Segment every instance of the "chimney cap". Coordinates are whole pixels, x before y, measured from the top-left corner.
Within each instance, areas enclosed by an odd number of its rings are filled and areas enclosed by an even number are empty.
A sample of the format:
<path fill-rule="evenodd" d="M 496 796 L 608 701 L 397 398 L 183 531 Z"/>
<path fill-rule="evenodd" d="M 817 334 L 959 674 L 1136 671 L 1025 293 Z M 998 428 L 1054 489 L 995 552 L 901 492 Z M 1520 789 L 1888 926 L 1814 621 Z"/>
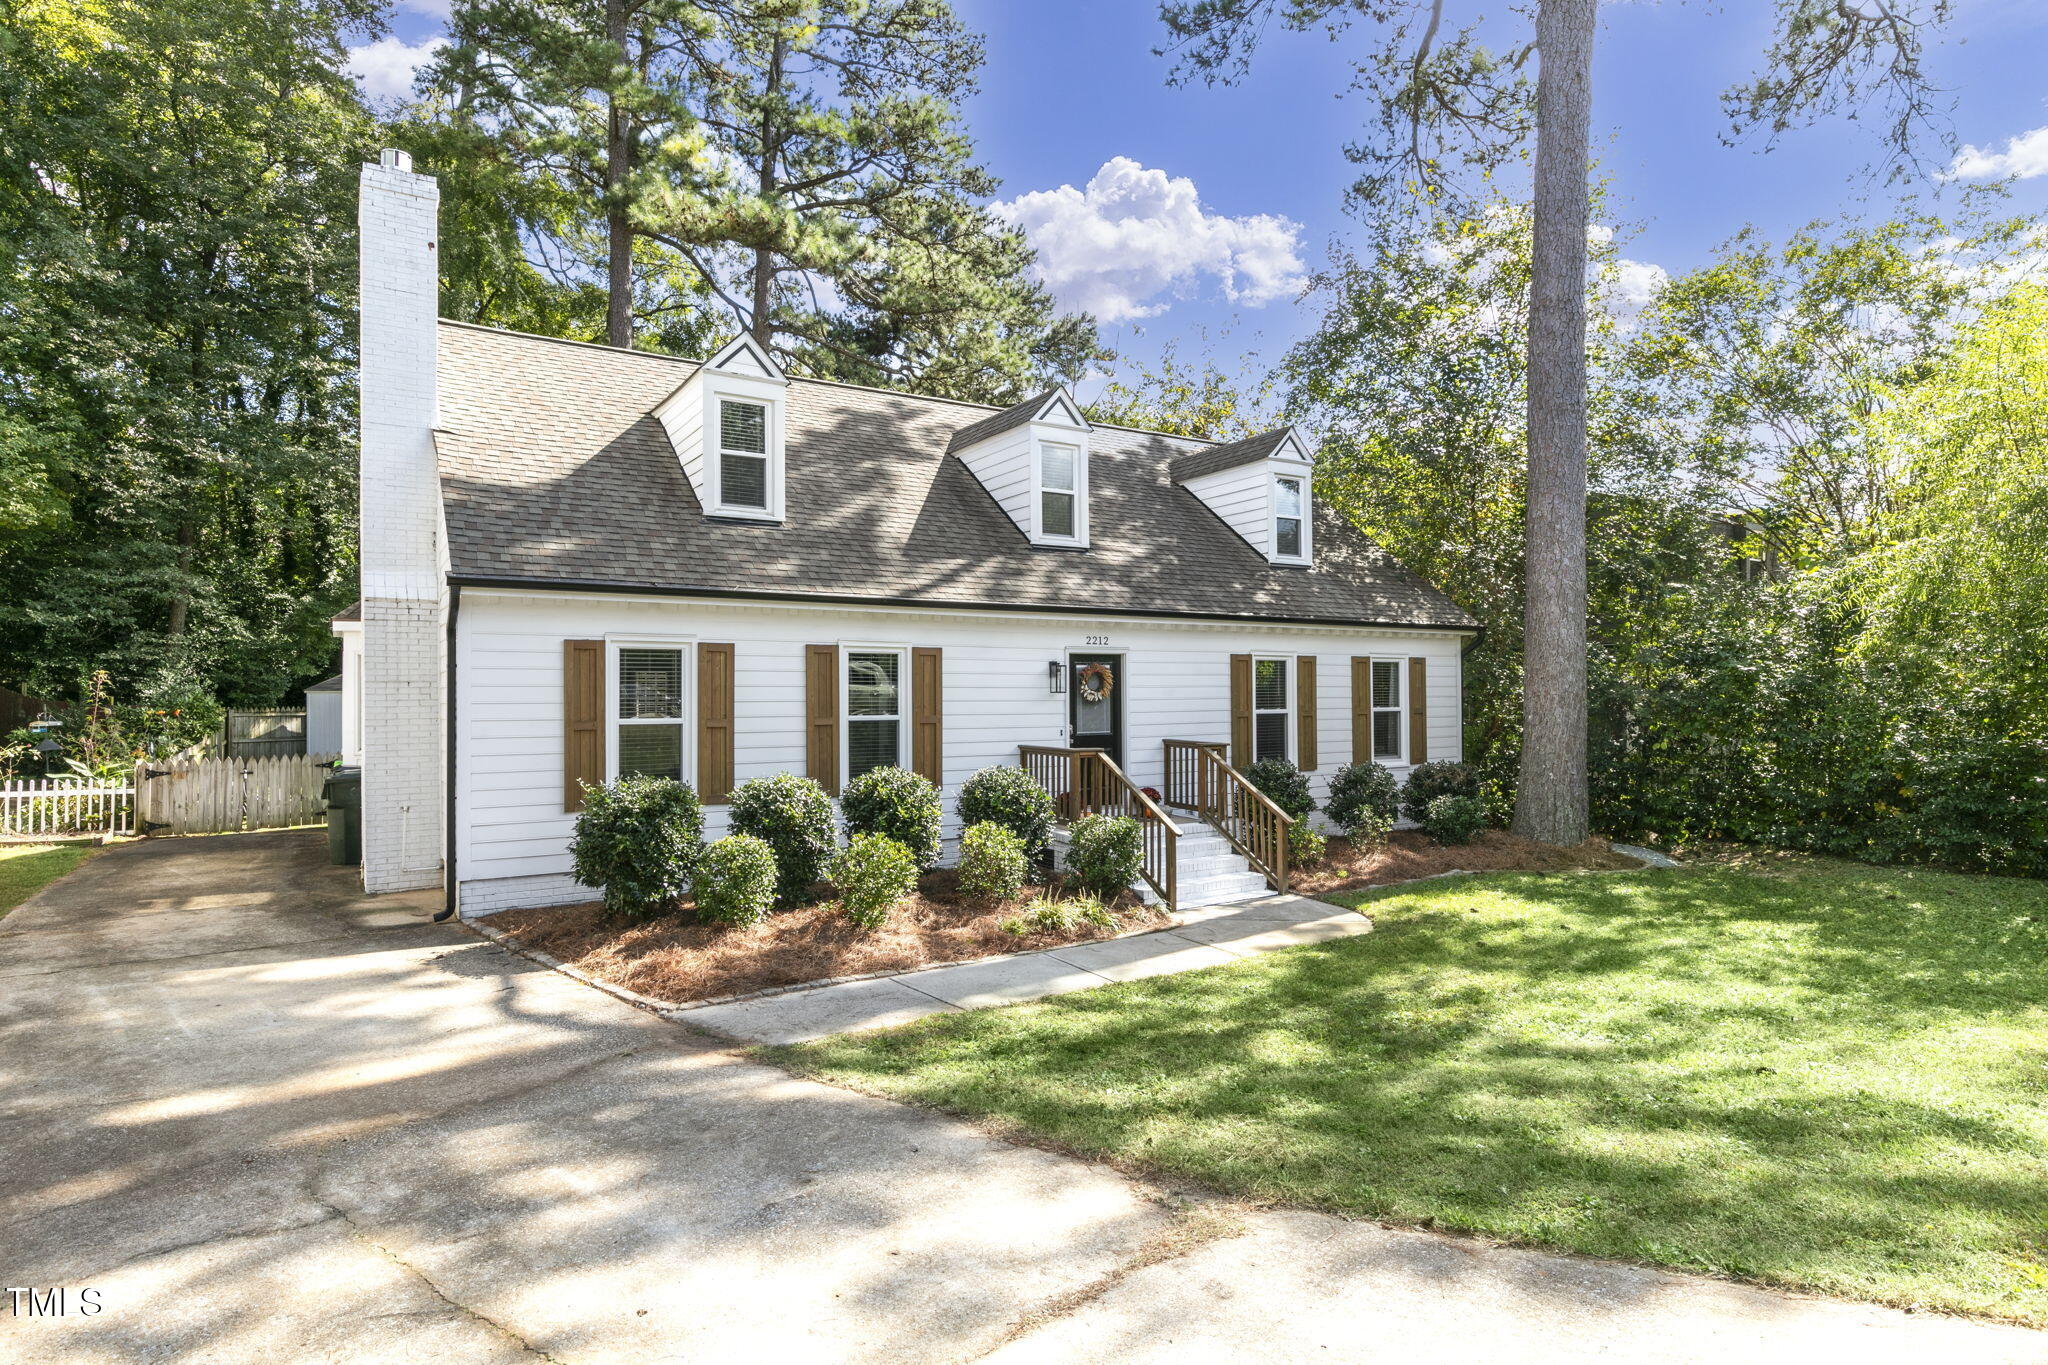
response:
<path fill-rule="evenodd" d="M 380 153 L 380 165 L 385 168 L 409 173 L 413 170 L 412 158 L 409 152 L 399 149 L 385 148 Z"/>

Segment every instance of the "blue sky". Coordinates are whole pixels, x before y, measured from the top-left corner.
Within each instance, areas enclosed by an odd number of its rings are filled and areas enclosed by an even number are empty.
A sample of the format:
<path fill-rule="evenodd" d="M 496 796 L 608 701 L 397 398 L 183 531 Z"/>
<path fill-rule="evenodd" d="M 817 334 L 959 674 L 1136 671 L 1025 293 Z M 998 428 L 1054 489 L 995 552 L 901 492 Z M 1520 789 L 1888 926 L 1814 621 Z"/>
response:
<path fill-rule="evenodd" d="M 987 36 L 988 63 L 966 117 L 986 164 L 1003 182 L 1000 200 L 1037 242 L 1048 281 L 1067 303 L 1096 309 L 1112 347 L 1141 359 L 1178 337 L 1184 352 L 1209 345 L 1228 368 L 1268 366 L 1314 322 L 1313 306 L 1297 299 L 1300 278 L 1355 229 L 1340 203 L 1353 174 L 1340 149 L 1369 114 L 1362 98 L 1337 99 L 1349 76 L 1348 54 L 1372 39 L 1364 30 L 1340 46 L 1318 33 L 1272 35 L 1245 81 L 1233 87 L 1169 86 L 1170 60 L 1152 55 L 1163 35 L 1151 0 L 955 0 L 964 20 Z M 1860 173 L 1876 150 L 1876 131 L 1839 117 L 1788 135 L 1767 155 L 1758 142 L 1723 147 L 1719 92 L 1751 72 L 1768 39 L 1769 3 L 1609 0 L 1596 56 L 1595 141 L 1615 194 L 1611 215 L 1628 225 L 1627 258 L 1676 274 L 1706 262 L 1715 244 L 1747 224 L 1778 235 L 1817 218 L 1885 211 L 1897 192 Z M 1929 65 L 1954 100 L 1953 132 L 1978 154 L 1962 163 L 1968 172 L 2019 172 L 2014 208 L 2048 212 L 2048 4 L 2038 0 L 1957 0 L 1957 14 Z M 372 92 L 388 92 L 439 28 L 447 0 L 408 0 L 383 48 L 357 59 Z"/>

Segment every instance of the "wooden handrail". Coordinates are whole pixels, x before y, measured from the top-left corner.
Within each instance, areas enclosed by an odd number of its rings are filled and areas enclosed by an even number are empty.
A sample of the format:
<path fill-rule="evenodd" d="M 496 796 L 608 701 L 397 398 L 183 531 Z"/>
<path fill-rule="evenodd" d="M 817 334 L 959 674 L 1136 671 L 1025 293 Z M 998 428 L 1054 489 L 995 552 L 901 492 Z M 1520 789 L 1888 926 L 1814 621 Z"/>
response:
<path fill-rule="evenodd" d="M 1283 894 L 1289 889 L 1288 830 L 1294 820 L 1228 762 L 1225 745 L 1217 742 L 1165 739 L 1166 799 L 1170 805 L 1191 809 L 1216 829 Z"/>
<path fill-rule="evenodd" d="M 1143 793 L 1105 752 L 1101 749 L 1021 745 L 1020 764 L 1053 799 L 1060 819 L 1069 822 L 1085 814 L 1128 816 L 1139 820 L 1143 838 L 1142 877 L 1170 910 L 1177 908 L 1177 849 L 1182 830 L 1162 806 Z"/>

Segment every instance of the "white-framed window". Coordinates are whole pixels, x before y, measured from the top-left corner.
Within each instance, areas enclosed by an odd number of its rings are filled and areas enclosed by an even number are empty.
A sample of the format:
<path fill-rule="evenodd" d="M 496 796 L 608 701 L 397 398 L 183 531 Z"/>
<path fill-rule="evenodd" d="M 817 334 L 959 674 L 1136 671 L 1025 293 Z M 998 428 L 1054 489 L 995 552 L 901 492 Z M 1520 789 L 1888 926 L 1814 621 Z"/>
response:
<path fill-rule="evenodd" d="M 1307 488 L 1305 479 L 1295 476 L 1277 476 L 1274 485 L 1274 558 L 1290 560 L 1302 560 L 1308 557 L 1307 502 Z"/>
<path fill-rule="evenodd" d="M 846 646 L 842 650 L 843 771 L 846 782 L 878 767 L 907 766 L 904 753 L 908 738 L 907 696 L 909 683 L 908 650 L 898 646 Z"/>
<path fill-rule="evenodd" d="M 718 502 L 720 510 L 765 515 L 773 515 L 776 503 L 772 463 L 772 406 L 767 402 L 719 395 L 716 400 L 716 443 L 718 467 Z"/>
<path fill-rule="evenodd" d="M 1371 664 L 1371 714 L 1373 759 L 1397 762 L 1404 761 L 1406 728 L 1403 723 L 1405 683 L 1405 661 L 1397 659 L 1374 659 Z"/>
<path fill-rule="evenodd" d="M 611 642 L 611 742 L 608 747 L 610 779 L 642 774 L 687 781 L 690 744 L 690 647 L 686 642 L 657 640 Z"/>
<path fill-rule="evenodd" d="M 1039 445 L 1040 527 L 1042 537 L 1049 540 L 1077 541 L 1081 537 L 1080 477 L 1081 457 L 1078 445 L 1042 441 Z"/>
<path fill-rule="evenodd" d="M 1289 758 L 1292 717 L 1292 661 L 1285 658 L 1254 658 L 1253 664 L 1253 759 Z"/>

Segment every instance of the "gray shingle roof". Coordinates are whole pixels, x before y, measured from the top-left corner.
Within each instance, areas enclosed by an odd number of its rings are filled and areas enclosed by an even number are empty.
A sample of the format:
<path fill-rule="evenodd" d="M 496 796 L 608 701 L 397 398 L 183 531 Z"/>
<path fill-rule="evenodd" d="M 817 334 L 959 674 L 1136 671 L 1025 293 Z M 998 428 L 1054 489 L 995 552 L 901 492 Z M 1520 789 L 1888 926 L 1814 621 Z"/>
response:
<path fill-rule="evenodd" d="M 1178 456 L 1171 461 L 1170 472 L 1174 482 L 1182 482 L 1268 458 L 1293 428 L 1282 427 L 1231 443 L 1211 446 Z"/>
<path fill-rule="evenodd" d="M 671 393 L 692 362 L 444 322 L 440 332 L 441 425 L 437 435 L 453 578 L 463 582 L 524 582 L 684 593 L 697 592 L 1091 612 L 1471 628 L 1472 618 L 1320 506 L 1316 514 L 1317 565 L 1309 569 L 1273 567 L 1168 475 L 1173 459 L 1208 447 L 1185 439 L 1097 425 L 1090 442 L 1091 550 L 1035 549 L 948 447 L 960 429 L 1014 411 L 796 378 L 786 392 L 786 523 L 776 525 L 707 520 L 652 408 Z"/>
<path fill-rule="evenodd" d="M 1018 404 L 971 423 L 954 432 L 947 446 L 948 453 L 957 452 L 993 436 L 1028 422 L 1060 390 L 1048 389 Z"/>

